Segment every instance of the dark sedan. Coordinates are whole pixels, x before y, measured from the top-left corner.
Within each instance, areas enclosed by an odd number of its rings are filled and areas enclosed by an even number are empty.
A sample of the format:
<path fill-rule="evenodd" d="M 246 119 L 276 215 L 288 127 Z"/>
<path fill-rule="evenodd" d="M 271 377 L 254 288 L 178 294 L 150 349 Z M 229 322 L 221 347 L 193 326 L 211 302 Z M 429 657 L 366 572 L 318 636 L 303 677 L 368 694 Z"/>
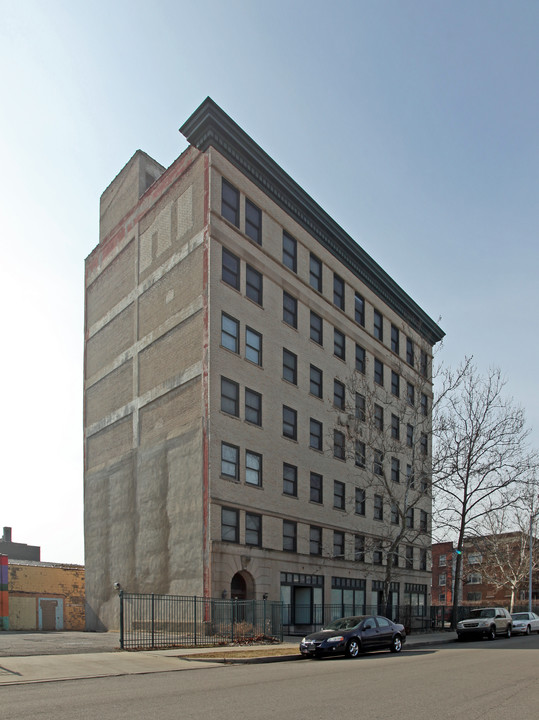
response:
<path fill-rule="evenodd" d="M 300 651 L 304 656 L 317 657 L 328 655 L 344 654 L 348 657 L 356 658 L 360 653 L 372 650 L 388 649 L 392 652 L 399 653 L 406 639 L 404 626 L 381 616 L 372 616 L 366 615 L 340 618 L 331 622 L 318 632 L 309 635 L 303 638 L 300 644 Z"/>

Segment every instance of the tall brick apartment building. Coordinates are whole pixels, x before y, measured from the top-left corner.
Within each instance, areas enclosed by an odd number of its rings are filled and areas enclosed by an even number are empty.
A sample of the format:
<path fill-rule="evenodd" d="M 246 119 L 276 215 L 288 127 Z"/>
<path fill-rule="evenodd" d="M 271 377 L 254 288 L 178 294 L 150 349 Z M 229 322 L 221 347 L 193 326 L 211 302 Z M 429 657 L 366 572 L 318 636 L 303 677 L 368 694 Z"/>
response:
<path fill-rule="evenodd" d="M 439 327 L 249 136 L 208 97 L 181 128 L 190 146 L 167 170 L 139 150 L 101 196 L 100 243 L 86 260 L 85 371 L 85 536 L 88 627 L 98 629 L 118 626 L 114 581 L 131 591 L 222 597 L 282 599 L 290 609 L 290 621 L 298 626 L 312 622 L 313 608 L 331 602 L 352 613 L 378 601 L 388 561 L 391 565 L 392 603 L 428 602 L 431 495 L 428 480 L 431 347 L 444 336 Z M 403 514 L 381 489 L 387 479 L 415 502 Z M 384 553 L 393 525 L 407 527 L 406 546 Z M 421 452 L 423 467 L 421 485 L 414 483 L 414 467 Z M 359 375 L 363 390 L 352 389 Z M 411 419 L 420 408 L 421 423 Z"/>

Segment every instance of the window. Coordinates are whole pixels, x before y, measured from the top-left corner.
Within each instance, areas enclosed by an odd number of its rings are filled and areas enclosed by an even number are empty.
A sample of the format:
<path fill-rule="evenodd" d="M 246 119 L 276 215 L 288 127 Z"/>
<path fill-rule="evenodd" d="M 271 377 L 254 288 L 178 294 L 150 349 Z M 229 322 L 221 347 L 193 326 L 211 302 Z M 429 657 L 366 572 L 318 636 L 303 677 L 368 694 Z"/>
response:
<path fill-rule="evenodd" d="M 322 555 L 322 528 L 315 526 L 310 526 L 310 555 Z"/>
<path fill-rule="evenodd" d="M 222 216 L 237 227 L 239 227 L 239 191 L 226 180 L 222 177 L 222 201 L 221 212 Z"/>
<path fill-rule="evenodd" d="M 340 359 L 345 360 L 345 335 L 337 329 L 334 329 L 334 355 Z"/>
<path fill-rule="evenodd" d="M 262 425 L 262 398 L 261 394 L 250 389 L 246 388 L 245 391 L 245 420 L 253 424 L 260 426 Z"/>
<path fill-rule="evenodd" d="M 377 404 L 374 404 L 374 425 L 378 430 L 382 431 L 384 426 L 384 414 L 383 407 Z"/>
<path fill-rule="evenodd" d="M 410 489 L 415 487 L 415 478 L 412 465 L 408 464 L 407 463 L 406 470 L 406 477 L 407 485 Z"/>
<path fill-rule="evenodd" d="M 345 287 L 344 280 L 338 275 L 334 273 L 333 294 L 333 301 L 335 306 L 343 310 L 345 309 Z"/>
<path fill-rule="evenodd" d="M 354 558 L 356 562 L 365 562 L 365 537 L 361 535 L 355 535 L 354 540 Z"/>
<path fill-rule="evenodd" d="M 334 483 L 333 506 L 334 508 L 344 510 L 345 508 L 345 483 L 335 480 Z"/>
<path fill-rule="evenodd" d="M 345 438 L 344 433 L 334 429 L 333 452 L 333 456 L 338 459 L 345 460 Z"/>
<path fill-rule="evenodd" d="M 423 350 L 421 350 L 420 353 L 420 371 L 423 377 L 427 378 L 428 374 L 428 357 L 427 353 Z"/>
<path fill-rule="evenodd" d="M 283 230 L 282 260 L 284 265 L 294 272 L 297 272 L 297 244 L 296 240 Z"/>
<path fill-rule="evenodd" d="M 238 417 L 239 415 L 239 384 L 224 377 L 221 377 L 221 410 L 226 413 Z"/>
<path fill-rule="evenodd" d="M 479 564 L 481 563 L 483 558 L 481 553 L 472 553 L 468 554 L 467 559 L 469 564 Z"/>
<path fill-rule="evenodd" d="M 414 550 L 413 546 L 406 546 L 406 568 L 409 569 L 413 569 L 414 563 Z"/>
<path fill-rule="evenodd" d="M 481 584 L 482 582 L 482 575 L 479 573 L 470 573 L 468 576 L 467 580 L 468 584 Z"/>
<path fill-rule="evenodd" d="M 381 495 L 375 494 L 374 497 L 374 509 L 373 516 L 375 520 L 383 520 L 383 499 Z"/>
<path fill-rule="evenodd" d="M 322 292 L 322 263 L 320 259 L 316 256 L 311 253 L 310 256 L 310 275 L 309 280 L 311 287 L 312 287 L 319 292 Z"/>
<path fill-rule="evenodd" d="M 255 242 L 260 245 L 262 244 L 262 212 L 253 202 L 246 198 L 245 203 L 245 233 Z"/>
<path fill-rule="evenodd" d="M 319 474 L 311 471 L 310 476 L 310 501 L 321 504 L 323 501 L 323 477 Z"/>
<path fill-rule="evenodd" d="M 407 438 L 406 443 L 408 447 L 413 447 L 414 430 L 413 425 L 409 424 L 407 424 Z"/>
<path fill-rule="evenodd" d="M 379 311 L 375 310 L 374 311 L 373 329 L 375 338 L 382 342 L 383 342 L 383 316 Z"/>
<path fill-rule="evenodd" d="M 380 565 L 382 564 L 383 560 L 383 550 L 381 542 L 379 540 L 373 550 L 373 564 Z"/>
<path fill-rule="evenodd" d="M 333 558 L 344 558 L 345 542 L 345 537 L 344 532 L 340 531 L 334 531 L 333 538 Z"/>
<path fill-rule="evenodd" d="M 246 346 L 245 355 L 246 359 L 255 364 L 261 366 L 262 364 L 262 335 L 251 328 L 246 327 L 246 333 L 245 340 Z"/>
<path fill-rule="evenodd" d="M 411 338 L 407 337 L 406 342 L 406 360 L 409 365 L 413 366 L 414 364 L 414 344 Z"/>
<path fill-rule="evenodd" d="M 364 516 L 365 514 L 365 490 L 360 488 L 355 488 L 355 513 Z"/>
<path fill-rule="evenodd" d="M 413 507 L 409 507 L 406 512 L 405 519 L 405 524 L 406 528 L 411 529 L 415 528 L 414 527 L 414 509 Z"/>
<path fill-rule="evenodd" d="M 223 442 L 221 445 L 221 475 L 235 480 L 239 480 L 239 447 Z"/>
<path fill-rule="evenodd" d="M 420 448 L 421 452 L 425 457 L 428 453 L 428 436 L 424 433 L 421 434 L 420 443 Z"/>
<path fill-rule="evenodd" d="M 409 405 L 414 406 L 415 404 L 415 389 L 412 383 L 408 382 L 407 383 L 407 401 Z"/>
<path fill-rule="evenodd" d="M 223 247 L 222 252 L 222 281 L 228 284 L 237 290 L 240 290 L 240 259 Z"/>
<path fill-rule="evenodd" d="M 321 317 L 312 311 L 311 310 L 310 317 L 310 338 L 319 345 L 323 345 L 323 322 Z"/>
<path fill-rule="evenodd" d="M 384 368 L 383 364 L 380 360 L 376 359 L 374 361 L 374 382 L 383 387 L 384 383 Z"/>
<path fill-rule="evenodd" d="M 422 571 L 427 571 L 427 550 L 423 548 L 421 549 L 420 550 L 420 554 L 419 569 Z"/>
<path fill-rule="evenodd" d="M 297 467 L 287 463 L 283 463 L 283 493 L 289 495 L 293 496 L 297 496 Z"/>
<path fill-rule="evenodd" d="M 441 567 L 445 567 L 447 563 L 447 558 L 446 554 L 442 554 L 439 556 L 439 560 L 438 565 Z"/>
<path fill-rule="evenodd" d="M 323 427 L 322 423 L 312 418 L 310 420 L 310 447 L 317 450 L 322 450 L 322 439 Z"/>
<path fill-rule="evenodd" d="M 355 445 L 355 465 L 364 469 L 366 460 L 366 444 L 362 441 L 356 440 Z"/>
<path fill-rule="evenodd" d="M 283 550 L 285 551 L 296 552 L 297 542 L 297 526 L 296 522 L 283 520 Z"/>
<path fill-rule="evenodd" d="M 470 602 L 480 602 L 482 599 L 482 593 L 480 592 L 468 592 L 467 595 L 467 600 Z"/>
<path fill-rule="evenodd" d="M 362 326 L 366 325 L 365 324 L 365 305 L 364 298 L 356 292 L 355 295 L 355 321 Z"/>
<path fill-rule="evenodd" d="M 287 293 L 283 291 L 283 321 L 292 327 L 297 328 L 297 299 L 293 297 Z"/>
<path fill-rule="evenodd" d="M 392 324 L 391 327 L 391 348 L 398 356 L 400 348 L 400 341 L 399 330 L 396 326 Z"/>
<path fill-rule="evenodd" d="M 366 361 L 366 356 L 365 349 L 356 343 L 356 370 L 361 373 L 365 375 Z"/>
<path fill-rule="evenodd" d="M 262 455 L 248 450 L 246 450 L 245 459 L 245 482 L 251 485 L 260 487 L 262 484 Z"/>
<path fill-rule="evenodd" d="M 396 483 L 400 483 L 400 459 L 393 457 L 391 459 L 391 480 Z"/>
<path fill-rule="evenodd" d="M 250 266 L 246 264 L 246 296 L 251 300 L 261 306 L 263 303 L 263 278 L 262 274 Z"/>
<path fill-rule="evenodd" d="M 343 383 L 337 380 L 334 380 L 334 406 L 341 410 L 345 410 L 345 387 Z"/>
<path fill-rule="evenodd" d="M 391 562 L 393 567 L 398 567 L 399 565 L 399 558 L 400 554 L 399 549 L 399 545 L 397 545 L 393 553 L 392 554 Z"/>
<path fill-rule="evenodd" d="M 442 587 L 446 586 L 446 577 L 447 579 L 446 573 L 440 573 L 438 579 L 438 585 Z"/>
<path fill-rule="evenodd" d="M 398 506 L 396 502 L 392 502 L 391 505 L 391 511 L 390 520 L 391 524 L 399 525 L 399 519 Z"/>
<path fill-rule="evenodd" d="M 262 517 L 257 514 L 246 512 L 245 519 L 245 541 L 246 545 L 257 546 L 262 546 Z"/>
<path fill-rule="evenodd" d="M 235 353 L 239 353 L 239 321 L 223 313 L 222 312 L 221 325 L 221 346 Z"/>
<path fill-rule="evenodd" d="M 237 543 L 239 542 L 239 515 L 238 510 L 225 507 L 221 507 L 221 540 L 223 541 Z"/>
<path fill-rule="evenodd" d="M 361 422 L 365 422 L 366 418 L 366 403 L 365 396 L 359 393 L 355 393 L 355 416 L 357 420 Z"/>
<path fill-rule="evenodd" d="M 391 414 L 391 436 L 393 439 L 400 440 L 400 421 L 397 415 Z"/>
<path fill-rule="evenodd" d="M 391 371 L 391 392 L 395 397 L 400 397 L 400 376 L 395 371 Z"/>
<path fill-rule="evenodd" d="M 426 394 L 422 393 L 421 395 L 421 399 L 420 403 L 421 407 L 421 412 L 423 416 L 427 416 L 428 414 L 428 398 Z"/>
<path fill-rule="evenodd" d="M 318 398 L 322 398 L 323 390 L 323 375 L 322 370 L 312 365 L 310 367 L 310 393 Z"/>
<path fill-rule="evenodd" d="M 422 510 L 420 510 L 420 530 L 424 532 L 427 532 L 428 528 L 428 515 L 426 511 Z"/>
<path fill-rule="evenodd" d="M 283 379 L 297 386 L 297 355 L 286 349 L 283 347 Z"/>
<path fill-rule="evenodd" d="M 295 440 L 297 439 L 297 411 L 287 406 L 283 406 L 283 436 Z"/>
<path fill-rule="evenodd" d="M 374 450 L 373 465 L 373 471 L 375 475 L 383 476 L 383 453 L 379 450 Z"/>
<path fill-rule="evenodd" d="M 440 603 L 445 604 L 446 600 L 446 593 L 439 593 L 438 599 Z"/>
<path fill-rule="evenodd" d="M 424 474 L 421 478 L 420 487 L 421 492 L 427 492 L 429 483 L 428 484 L 428 479 Z"/>

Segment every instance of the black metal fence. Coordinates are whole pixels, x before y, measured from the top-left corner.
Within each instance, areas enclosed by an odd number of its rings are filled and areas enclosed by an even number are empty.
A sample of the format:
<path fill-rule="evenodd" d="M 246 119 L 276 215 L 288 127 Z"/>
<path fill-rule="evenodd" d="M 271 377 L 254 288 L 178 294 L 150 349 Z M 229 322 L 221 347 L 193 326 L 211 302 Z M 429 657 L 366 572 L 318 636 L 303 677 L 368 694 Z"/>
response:
<path fill-rule="evenodd" d="M 263 639 L 283 640 L 282 614 L 282 604 L 278 602 L 248 600 L 242 601 L 183 596 L 129 593 L 121 590 L 120 595 L 120 645 L 122 649 L 154 649 L 172 647 L 210 646 L 234 642 L 250 642 Z"/>

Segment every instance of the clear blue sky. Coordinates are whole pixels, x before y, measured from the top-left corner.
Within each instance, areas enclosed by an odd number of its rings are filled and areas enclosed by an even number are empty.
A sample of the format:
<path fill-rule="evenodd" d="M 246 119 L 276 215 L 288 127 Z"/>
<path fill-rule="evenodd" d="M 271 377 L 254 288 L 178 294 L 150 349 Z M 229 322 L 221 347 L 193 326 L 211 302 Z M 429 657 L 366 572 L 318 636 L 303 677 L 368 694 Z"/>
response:
<path fill-rule="evenodd" d="M 539 2 L 535 0 L 365 0 L 322 2 L 315 0 L 156 2 L 59 0 L 0 2 L 0 212 L 2 249 L 0 275 L 2 412 L 0 416 L 0 526 L 13 526 L 13 540 L 42 546 L 42 560 L 83 562 L 82 455 L 83 262 L 98 242 L 99 196 L 138 147 L 167 167 L 187 146 L 178 128 L 208 94 L 219 104 L 360 243 L 447 332 L 443 358 L 450 364 L 471 353 L 482 370 L 499 365 L 508 377 L 508 393 L 526 407 L 535 445 L 539 438 L 539 337 L 537 326 L 539 251 Z"/>

